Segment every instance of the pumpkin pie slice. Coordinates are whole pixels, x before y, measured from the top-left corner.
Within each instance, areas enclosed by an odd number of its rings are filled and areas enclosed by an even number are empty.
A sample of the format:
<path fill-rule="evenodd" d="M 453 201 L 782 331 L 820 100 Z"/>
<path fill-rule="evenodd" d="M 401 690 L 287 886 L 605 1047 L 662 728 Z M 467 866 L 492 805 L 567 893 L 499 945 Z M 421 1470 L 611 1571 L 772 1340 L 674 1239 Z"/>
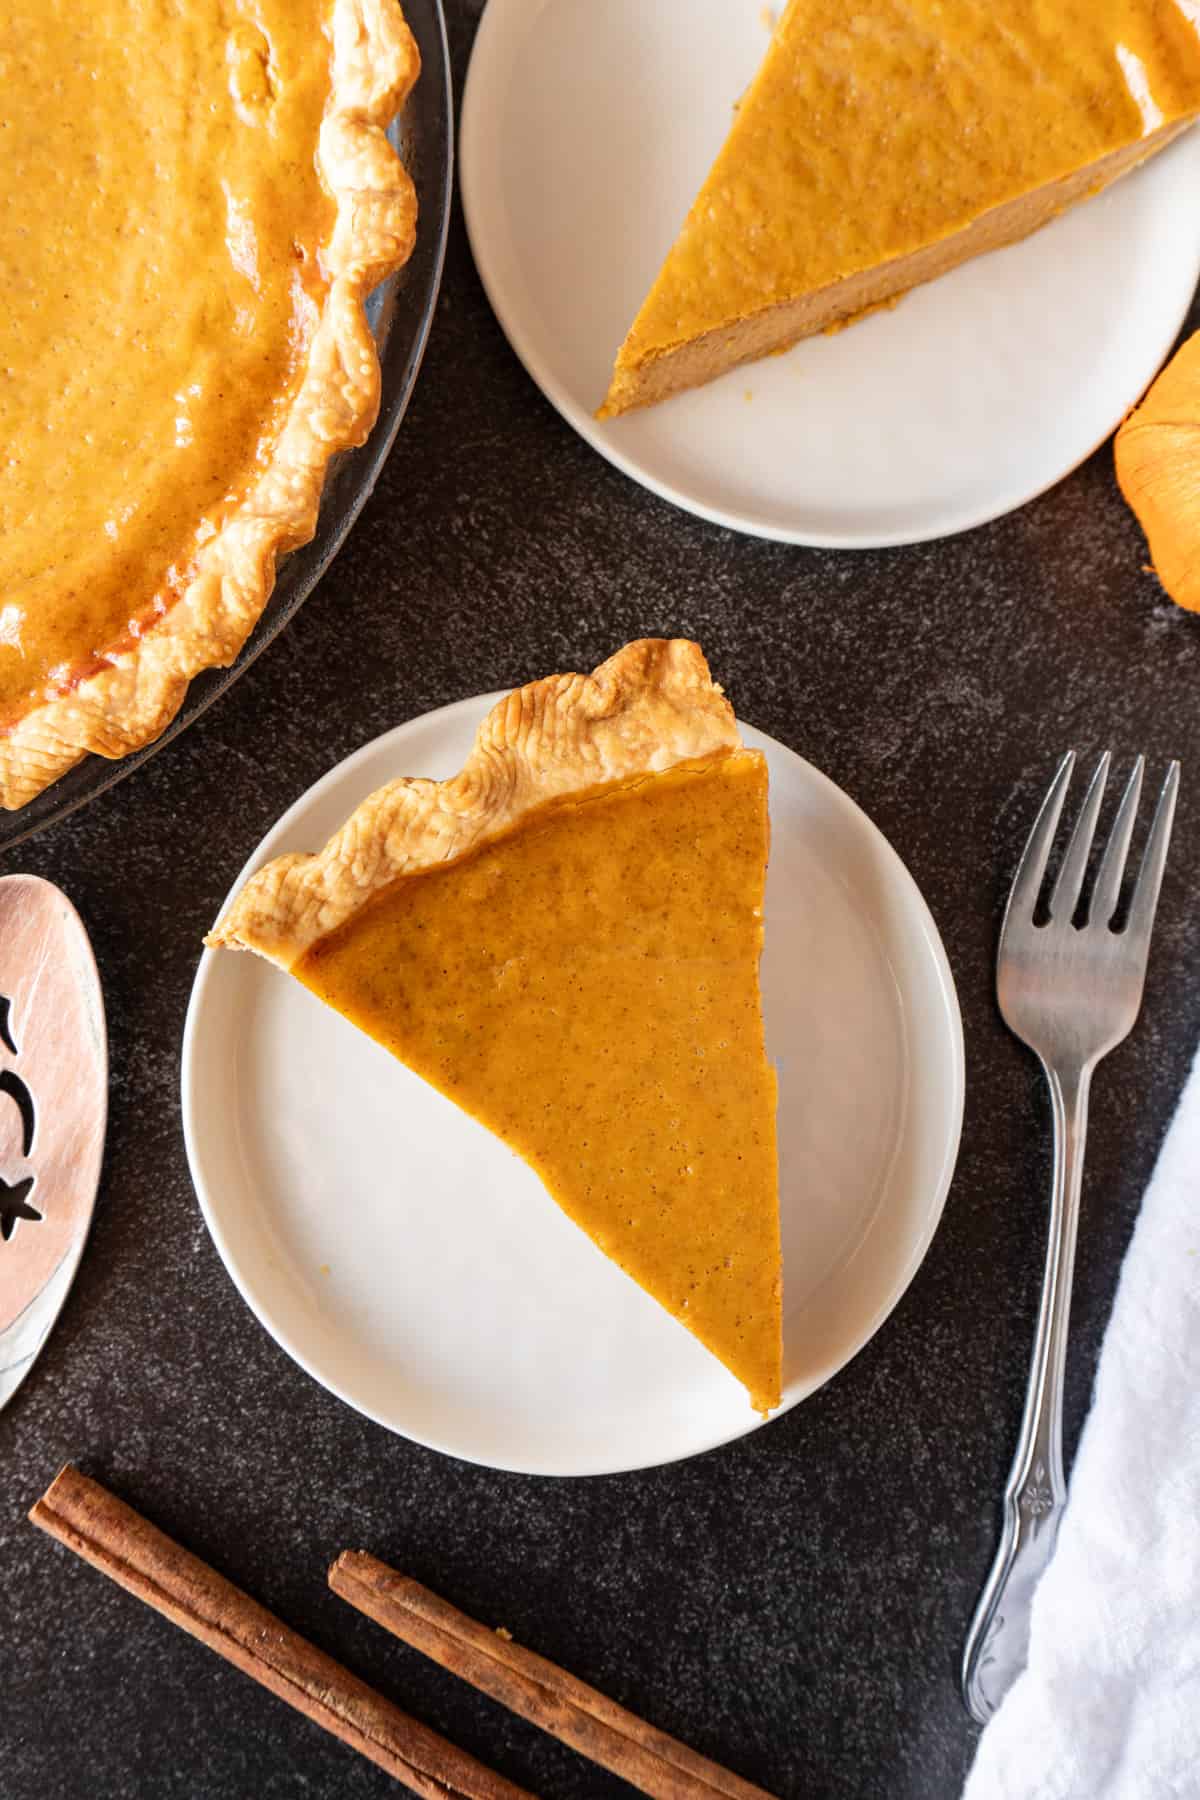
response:
<path fill-rule="evenodd" d="M 764 1413 L 780 1402 L 781 1292 L 774 1074 L 765 1057 L 758 977 L 768 833 L 766 761 L 742 746 L 732 712 L 694 643 L 646 639 L 626 646 L 591 675 L 555 675 L 511 693 L 485 717 L 463 771 L 446 782 L 400 778 L 369 796 L 319 854 L 281 856 L 249 879 L 207 942 L 255 951 L 285 969 L 526 1158 L 567 1215 L 746 1385 L 752 1404 Z"/>
<path fill-rule="evenodd" d="M 1193 0 L 882 0 L 790 0 L 759 72 L 737 110 L 731 130 L 618 355 L 601 419 L 651 404 L 867 312 L 983 252 L 1018 240 L 1165 146 L 1200 113 L 1200 18 Z"/>

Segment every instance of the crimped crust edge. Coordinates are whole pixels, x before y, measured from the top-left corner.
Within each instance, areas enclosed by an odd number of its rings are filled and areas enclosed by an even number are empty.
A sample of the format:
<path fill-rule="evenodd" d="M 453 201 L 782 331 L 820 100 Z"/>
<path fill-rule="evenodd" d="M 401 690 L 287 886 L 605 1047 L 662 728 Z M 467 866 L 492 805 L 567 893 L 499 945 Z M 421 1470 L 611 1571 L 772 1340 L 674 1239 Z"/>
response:
<path fill-rule="evenodd" d="M 501 699 L 483 720 L 461 772 L 445 781 L 400 777 L 368 795 L 320 852 L 279 856 L 254 874 L 240 890 L 205 943 L 254 951 L 288 971 L 316 944 L 400 876 L 456 859 L 501 834 L 546 802 L 742 748 L 734 715 L 697 645 L 687 640 L 642 639 L 625 646 L 590 675 L 560 674 L 530 683 Z"/>

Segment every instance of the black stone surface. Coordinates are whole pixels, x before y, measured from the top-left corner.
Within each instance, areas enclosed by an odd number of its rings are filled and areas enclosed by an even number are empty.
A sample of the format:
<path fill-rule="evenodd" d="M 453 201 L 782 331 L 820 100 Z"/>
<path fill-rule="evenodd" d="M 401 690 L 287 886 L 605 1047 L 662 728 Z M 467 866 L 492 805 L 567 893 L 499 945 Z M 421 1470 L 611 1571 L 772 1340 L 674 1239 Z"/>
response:
<path fill-rule="evenodd" d="M 432 346 L 396 451 L 346 550 L 284 636 L 215 708 L 132 779 L 7 860 L 62 883 L 89 923 L 107 992 L 114 1078 L 107 1162 L 91 1241 L 70 1300 L 37 1368 L 0 1420 L 1 1792 L 6 1800 L 385 1795 L 390 1782 L 31 1529 L 23 1514 L 67 1457 L 77 1461 L 402 1704 L 547 1800 L 628 1791 L 380 1634 L 325 1591 L 325 1563 L 344 1544 L 366 1545 L 780 1796 L 921 1800 L 957 1794 L 975 1744 L 955 1682 L 963 1634 L 991 1554 L 1035 1314 L 1046 1213 L 1049 1120 L 1032 1059 L 1003 1030 L 991 993 L 1000 906 L 1036 802 L 1063 746 L 1182 756 L 1185 783 L 1141 1022 L 1102 1070 L 1094 1098 L 1068 1393 L 1068 1448 L 1076 1441 L 1123 1250 L 1196 1038 L 1198 925 L 1192 901 L 1200 836 L 1200 622 L 1175 610 L 1143 571 L 1144 544 L 1116 491 L 1107 448 L 1058 488 L 1006 520 L 950 541 L 874 555 L 815 552 L 749 541 L 688 518 L 633 486 L 577 440 L 532 387 L 488 310 L 457 218 Z M 964 1010 L 969 1077 L 963 1151 L 941 1229 L 910 1291 L 880 1334 L 826 1390 L 738 1445 L 663 1471 L 586 1481 L 525 1479 L 464 1466 L 390 1436 L 325 1394 L 277 1349 L 239 1299 L 202 1226 L 184 1160 L 177 1090 L 180 1035 L 201 938 L 233 873 L 282 809 L 335 761 L 388 726 L 455 698 L 597 659 L 643 632 L 697 636 L 741 713 L 818 763 L 869 811 L 914 871 L 944 935 Z M 481 0 L 449 5 L 459 83 Z"/>

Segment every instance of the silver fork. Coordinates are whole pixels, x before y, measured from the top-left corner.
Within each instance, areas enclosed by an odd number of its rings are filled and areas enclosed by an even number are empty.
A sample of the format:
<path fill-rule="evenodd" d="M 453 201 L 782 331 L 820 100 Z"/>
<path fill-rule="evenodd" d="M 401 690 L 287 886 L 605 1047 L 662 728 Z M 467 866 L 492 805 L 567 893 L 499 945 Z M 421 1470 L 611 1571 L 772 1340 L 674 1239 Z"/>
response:
<path fill-rule="evenodd" d="M 1085 924 L 1074 924 L 1110 765 L 1107 751 L 1095 771 L 1050 897 L 1048 923 L 1035 925 L 1035 910 L 1075 761 L 1071 751 L 1064 757 L 1035 822 L 1010 893 L 1000 937 L 996 980 L 1000 1009 L 1009 1028 L 1039 1056 L 1050 1089 L 1054 1132 L 1054 1164 L 1049 1239 L 1031 1369 L 1019 1439 L 1005 1494 L 1001 1543 L 966 1640 L 962 1676 L 964 1703 L 977 1722 L 985 1723 L 1026 1662 L 1032 1594 L 1053 1550 L 1066 1497 L 1062 1460 L 1062 1391 L 1090 1082 L 1097 1062 L 1128 1035 L 1140 1009 L 1150 939 L 1170 837 L 1179 780 L 1179 764 L 1169 764 L 1123 930 L 1112 930 L 1143 781 L 1144 758 L 1139 755 L 1121 800 L 1092 890 Z"/>

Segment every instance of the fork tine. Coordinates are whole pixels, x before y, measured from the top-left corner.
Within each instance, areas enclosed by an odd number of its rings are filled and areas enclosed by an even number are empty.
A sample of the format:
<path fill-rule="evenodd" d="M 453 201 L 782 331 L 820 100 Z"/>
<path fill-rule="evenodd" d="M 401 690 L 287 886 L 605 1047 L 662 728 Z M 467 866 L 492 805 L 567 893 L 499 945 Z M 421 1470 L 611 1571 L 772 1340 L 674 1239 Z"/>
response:
<path fill-rule="evenodd" d="M 1138 939 L 1140 948 L 1146 949 L 1154 920 L 1171 833 L 1180 777 L 1180 763 L 1172 760 L 1167 772 L 1144 853 L 1130 909 L 1127 931 L 1130 940 Z"/>
<path fill-rule="evenodd" d="M 1076 910 L 1091 849 L 1111 761 L 1111 752 L 1105 751 L 1100 759 L 1088 788 L 1050 899 L 1049 908 L 1051 917 L 1069 924 Z"/>
<path fill-rule="evenodd" d="M 1065 753 L 1036 818 L 1015 876 L 1005 918 L 1033 914 L 1044 875 L 1050 849 L 1056 831 L 1075 762 L 1074 750 Z"/>
<path fill-rule="evenodd" d="M 1109 924 L 1116 910 L 1141 793 L 1145 763 L 1144 755 L 1138 755 L 1126 786 L 1103 855 L 1087 913 L 1089 924 L 1104 926 Z"/>

